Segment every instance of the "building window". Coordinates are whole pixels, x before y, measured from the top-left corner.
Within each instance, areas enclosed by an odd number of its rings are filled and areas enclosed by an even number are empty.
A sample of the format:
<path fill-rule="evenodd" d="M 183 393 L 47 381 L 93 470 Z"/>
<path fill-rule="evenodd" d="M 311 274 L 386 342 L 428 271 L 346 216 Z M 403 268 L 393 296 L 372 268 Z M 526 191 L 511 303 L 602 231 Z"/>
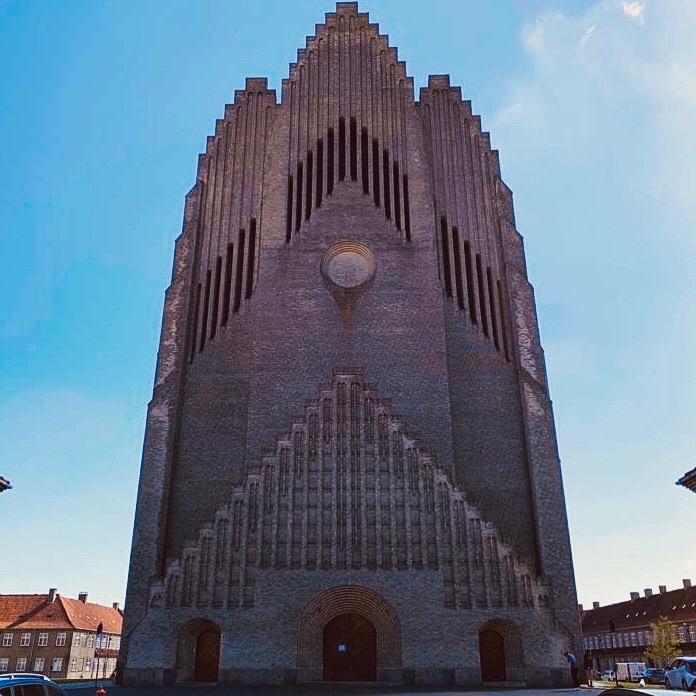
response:
<path fill-rule="evenodd" d="M 40 633 L 39 632 L 37 645 L 40 647 L 44 647 L 48 645 L 48 633 Z"/>
<path fill-rule="evenodd" d="M 1 658 L 0 659 L 0 672 L 4 672 L 8 670 L 9 664 L 9 658 L 3 657 Z"/>
<path fill-rule="evenodd" d="M 80 672 L 84 670 L 84 658 L 79 658 L 79 659 L 77 671 L 81 671 Z"/>
<path fill-rule="evenodd" d="M 63 658 L 61 657 L 54 657 L 52 663 L 52 672 L 58 672 L 62 671 L 63 667 Z"/>
<path fill-rule="evenodd" d="M 70 664 L 70 671 L 74 672 L 75 671 L 77 670 L 77 658 L 72 658 Z"/>
<path fill-rule="evenodd" d="M 34 666 L 34 670 L 35 672 L 42 673 L 44 669 L 45 663 L 45 658 L 41 657 L 37 657 L 35 660 Z"/>
<path fill-rule="evenodd" d="M 18 658 L 16 662 L 16 671 L 21 672 L 22 672 L 26 671 L 27 659 L 26 657 L 21 657 L 23 658 Z"/>
<path fill-rule="evenodd" d="M 3 635 L 2 642 L 2 646 L 4 647 L 8 647 L 12 646 L 13 637 L 13 633 L 4 633 Z"/>
<path fill-rule="evenodd" d="M 31 639 L 31 634 L 30 632 L 26 632 L 21 634 L 20 641 L 20 646 L 22 647 L 26 647 L 30 645 Z"/>
<path fill-rule="evenodd" d="M 65 645 L 66 641 L 66 633 L 64 632 L 59 632 L 56 636 L 56 644 L 55 642 L 56 647 L 61 647 Z"/>
<path fill-rule="evenodd" d="M 80 645 L 80 639 L 81 635 L 78 631 L 73 634 L 73 645 L 79 647 Z"/>
<path fill-rule="evenodd" d="M 84 671 L 86 672 L 90 672 L 91 670 L 91 658 L 86 658 L 85 661 Z"/>
<path fill-rule="evenodd" d="M 92 634 L 90 634 L 88 638 L 88 647 L 94 647 L 94 635 Z"/>
<path fill-rule="evenodd" d="M 680 642 L 686 642 L 688 638 L 687 637 L 687 626 L 685 625 L 681 625 L 677 627 L 678 638 Z"/>

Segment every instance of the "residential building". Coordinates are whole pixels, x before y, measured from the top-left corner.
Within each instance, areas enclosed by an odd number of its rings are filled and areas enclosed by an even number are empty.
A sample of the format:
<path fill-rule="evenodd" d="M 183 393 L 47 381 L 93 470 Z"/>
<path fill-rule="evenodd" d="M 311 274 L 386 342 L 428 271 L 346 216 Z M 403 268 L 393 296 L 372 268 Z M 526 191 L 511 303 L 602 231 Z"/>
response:
<path fill-rule="evenodd" d="M 45 594 L 0 595 L 0 673 L 28 671 L 42 673 L 54 679 L 91 679 L 110 676 L 115 669 L 121 640 L 122 614 L 116 602 L 110 607 L 87 602 L 88 593 L 80 593 L 77 599 L 60 596 L 54 587 Z M 96 633 L 101 623 L 102 633 Z"/>
<path fill-rule="evenodd" d="M 681 478 L 676 481 L 676 484 L 683 486 L 691 491 L 696 492 L 696 467 L 691 470 L 685 473 Z"/>
<path fill-rule="evenodd" d="M 645 650 L 652 642 L 651 625 L 665 617 L 673 624 L 680 648 L 685 655 L 696 655 L 696 588 L 692 586 L 690 579 L 684 579 L 682 588 L 668 591 L 664 585 L 659 586 L 659 592 L 654 594 L 651 588 L 645 588 L 642 598 L 638 592 L 630 592 L 630 600 L 602 607 L 595 601 L 591 610 L 585 610 L 580 604 L 584 648 L 591 653 L 597 671 L 612 669 L 617 662 L 650 662 L 645 656 Z"/>

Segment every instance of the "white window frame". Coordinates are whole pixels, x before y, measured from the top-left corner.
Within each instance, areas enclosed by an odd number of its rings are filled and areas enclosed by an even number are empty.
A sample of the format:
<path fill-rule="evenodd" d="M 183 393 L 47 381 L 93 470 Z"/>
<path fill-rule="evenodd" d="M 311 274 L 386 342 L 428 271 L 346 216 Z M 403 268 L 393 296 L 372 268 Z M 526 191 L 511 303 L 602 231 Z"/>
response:
<path fill-rule="evenodd" d="M 78 632 L 74 632 L 73 635 L 73 645 L 77 646 L 78 647 L 80 646 L 80 642 L 81 634 Z"/>
<path fill-rule="evenodd" d="M 51 672 L 61 672 L 63 668 L 63 657 L 55 657 L 52 659 Z"/>
<path fill-rule="evenodd" d="M 61 647 L 65 646 L 66 642 L 66 632 L 58 632 L 56 635 L 55 647 Z"/>
<path fill-rule="evenodd" d="M 10 647 L 12 646 L 13 638 L 13 633 L 9 632 L 7 632 L 3 634 L 2 643 L 2 647 Z"/>
<path fill-rule="evenodd" d="M 20 647 L 26 647 L 30 646 L 31 642 L 31 632 L 23 632 L 20 636 L 20 644 L 19 642 Z"/>
<path fill-rule="evenodd" d="M 91 666 L 92 661 L 90 657 L 86 657 L 85 659 L 84 670 L 86 672 L 91 672 Z"/>
<path fill-rule="evenodd" d="M 94 647 L 94 634 L 89 634 L 88 641 L 88 646 L 86 646 L 91 648 Z"/>
<path fill-rule="evenodd" d="M 49 633 L 45 632 L 43 632 L 38 634 L 38 638 L 37 645 L 39 647 L 46 647 L 48 644 Z"/>
<path fill-rule="evenodd" d="M 0 672 L 3 672 L 8 671 L 9 667 L 9 658 L 5 657 L 0 657 Z"/>
<path fill-rule="evenodd" d="M 16 666 L 15 668 L 17 672 L 25 672 L 26 670 L 27 662 L 27 658 L 25 657 L 18 657 L 16 661 Z"/>
<path fill-rule="evenodd" d="M 70 661 L 69 671 L 73 672 L 77 671 L 77 659 L 76 657 L 72 657 Z"/>
<path fill-rule="evenodd" d="M 34 667 L 34 671 L 37 672 L 42 673 L 45 668 L 45 658 L 43 657 L 36 657 L 35 660 Z"/>

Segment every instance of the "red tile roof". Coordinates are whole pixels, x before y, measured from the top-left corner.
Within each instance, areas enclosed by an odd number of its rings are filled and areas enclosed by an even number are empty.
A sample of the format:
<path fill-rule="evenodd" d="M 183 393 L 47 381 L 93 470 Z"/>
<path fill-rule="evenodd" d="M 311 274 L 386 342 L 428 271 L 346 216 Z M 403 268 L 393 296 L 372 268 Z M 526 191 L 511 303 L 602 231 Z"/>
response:
<path fill-rule="evenodd" d="M 57 595 L 53 602 L 49 604 L 49 595 L 0 595 L 0 629 L 16 628 L 37 629 L 45 628 L 54 629 L 75 629 L 89 631 L 96 631 L 98 624 L 103 623 L 103 632 L 121 634 L 122 615 L 119 610 L 101 605 L 68 598 Z"/>
<path fill-rule="evenodd" d="M 92 631 L 96 631 L 97 627 L 100 622 L 103 624 L 103 631 L 107 633 L 120 634 L 122 626 L 122 615 L 119 610 L 101 605 L 63 597 L 59 597 L 62 602 L 69 619 L 73 626 L 78 629 Z"/>
<path fill-rule="evenodd" d="M 587 634 L 631 628 L 646 627 L 663 616 L 675 623 L 696 620 L 696 587 L 687 587 L 660 594 L 656 593 L 648 597 L 643 597 L 583 612 L 582 623 L 583 633 Z"/>
<path fill-rule="evenodd" d="M 0 628 L 63 628 L 70 629 L 71 625 L 62 605 L 56 600 L 52 603 L 48 602 L 49 596 L 45 595 L 0 595 Z"/>

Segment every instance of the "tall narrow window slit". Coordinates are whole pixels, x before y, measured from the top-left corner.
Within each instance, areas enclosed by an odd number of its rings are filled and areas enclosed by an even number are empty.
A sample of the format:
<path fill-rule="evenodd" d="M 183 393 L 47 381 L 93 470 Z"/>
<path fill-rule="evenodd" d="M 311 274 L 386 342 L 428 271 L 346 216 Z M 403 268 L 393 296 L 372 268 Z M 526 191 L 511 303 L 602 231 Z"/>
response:
<path fill-rule="evenodd" d="M 373 191 L 374 201 L 376 206 L 380 206 L 380 192 L 379 169 L 379 147 L 377 139 L 373 139 L 372 144 L 372 168 L 373 170 L 372 175 Z"/>
<path fill-rule="evenodd" d="M 233 254 L 234 244 L 230 242 L 227 247 L 225 266 L 225 276 L 223 290 L 223 305 L 221 322 L 222 326 L 226 325 L 229 316 L 232 274 L 233 268 Z"/>
<path fill-rule="evenodd" d="M 216 260 L 216 264 L 214 288 L 214 295 L 212 303 L 212 318 L 210 330 L 210 338 L 213 339 L 215 337 L 217 329 L 219 313 L 219 302 L 221 281 L 222 263 L 222 259 L 219 255 Z"/>
<path fill-rule="evenodd" d="M 303 180 L 303 163 L 298 161 L 297 166 L 296 189 L 296 200 L 295 223 L 295 231 L 298 232 L 300 228 L 302 219 L 302 202 Z"/>
<path fill-rule="evenodd" d="M 406 238 L 409 242 L 411 239 L 410 214 L 409 189 L 408 182 L 408 177 L 405 173 L 403 176 L 403 190 L 404 212 L 404 221 Z"/>
<path fill-rule="evenodd" d="M 350 172 L 351 180 L 357 181 L 357 132 L 356 119 L 351 116 L 350 123 Z"/>
<path fill-rule="evenodd" d="M 235 313 L 239 311 L 241 298 L 243 267 L 245 244 L 245 230 L 241 229 L 239 232 L 239 236 L 237 248 L 237 259 L 235 281 L 235 291 L 233 305 L 233 312 Z"/>
<path fill-rule="evenodd" d="M 383 151 L 383 168 L 384 200 L 384 208 L 387 219 L 391 219 L 391 205 L 389 177 L 389 159 L 388 152 L 385 148 Z"/>
<path fill-rule="evenodd" d="M 340 117 L 339 120 L 339 181 L 343 181 L 345 179 L 346 157 L 346 142 L 345 121 L 345 117 Z"/>
<path fill-rule="evenodd" d="M 488 294 L 490 309 L 490 317 L 494 343 L 496 349 L 500 350 L 498 331 L 496 317 L 495 294 L 494 296 L 491 268 L 487 266 L 486 270 Z"/>
<path fill-rule="evenodd" d="M 286 213 L 286 243 L 290 242 L 292 230 L 293 202 L 293 179 L 292 175 L 288 175 L 288 182 L 287 204 Z"/>
<path fill-rule="evenodd" d="M 317 141 L 317 152 L 316 175 L 316 190 L 315 207 L 319 208 L 322 202 L 323 188 L 323 174 L 324 156 L 323 141 L 321 137 Z"/>
<path fill-rule="evenodd" d="M 467 240 L 464 241 L 464 259 L 465 263 L 466 279 L 467 292 L 470 316 L 472 323 L 477 324 L 478 320 L 475 297 L 473 277 L 473 271 L 471 257 L 470 242 Z"/>
<path fill-rule="evenodd" d="M 452 289 L 451 280 L 449 244 L 448 239 L 447 220 L 444 216 L 440 218 L 441 234 L 441 241 L 443 265 L 443 269 L 445 290 L 447 297 L 452 297 Z"/>
<path fill-rule="evenodd" d="M 506 360 L 510 362 L 510 354 L 508 342 L 506 323 L 506 314 L 504 308 L 502 289 L 500 280 L 497 280 L 497 291 L 499 307 L 499 312 L 504 353 Z"/>
<path fill-rule="evenodd" d="M 211 288 L 211 272 L 209 268 L 206 273 L 206 278 L 204 299 L 203 308 L 203 314 L 200 332 L 200 336 L 199 351 L 202 351 L 205 345 L 206 340 L 210 298 Z"/>
<path fill-rule="evenodd" d="M 401 230 L 401 206 L 400 197 L 399 174 L 399 165 L 397 161 L 393 161 L 393 181 L 394 203 L 394 212 L 395 222 L 398 230 Z"/>
<path fill-rule="evenodd" d="M 477 284 L 479 303 L 479 307 L 483 332 L 485 336 L 489 336 L 485 296 L 485 292 L 483 280 L 482 264 L 480 254 L 476 254 L 476 264 Z"/>
<path fill-rule="evenodd" d="M 306 174 L 305 207 L 305 220 L 310 220 L 311 212 L 313 177 L 313 153 L 308 150 L 306 160 L 306 165 L 307 169 Z"/>
<path fill-rule="evenodd" d="M 462 277 L 462 271 L 460 250 L 459 241 L 459 234 L 458 227 L 453 226 L 452 231 L 452 240 L 455 274 L 455 284 L 457 296 L 457 301 L 459 309 L 464 309 L 464 303 Z"/>
<path fill-rule="evenodd" d="M 193 361 L 195 354 L 197 340 L 198 324 L 200 309 L 202 287 L 200 281 L 197 286 L 195 301 L 193 323 L 191 332 L 190 351 L 189 362 Z"/>
<path fill-rule="evenodd" d="M 248 300 L 252 295 L 255 271 L 256 236 L 256 219 L 252 218 L 250 222 L 250 228 L 248 246 L 247 271 L 246 280 L 246 289 L 245 296 Z"/>
<path fill-rule="evenodd" d="M 363 191 L 365 194 L 369 194 L 369 173 L 368 150 L 368 135 L 367 130 L 364 126 L 361 130 L 361 170 Z"/>
<path fill-rule="evenodd" d="M 327 147 L 327 183 L 326 190 L 328 195 L 332 194 L 334 185 L 334 179 L 335 175 L 334 168 L 335 151 L 334 138 L 334 128 L 328 128 Z"/>

